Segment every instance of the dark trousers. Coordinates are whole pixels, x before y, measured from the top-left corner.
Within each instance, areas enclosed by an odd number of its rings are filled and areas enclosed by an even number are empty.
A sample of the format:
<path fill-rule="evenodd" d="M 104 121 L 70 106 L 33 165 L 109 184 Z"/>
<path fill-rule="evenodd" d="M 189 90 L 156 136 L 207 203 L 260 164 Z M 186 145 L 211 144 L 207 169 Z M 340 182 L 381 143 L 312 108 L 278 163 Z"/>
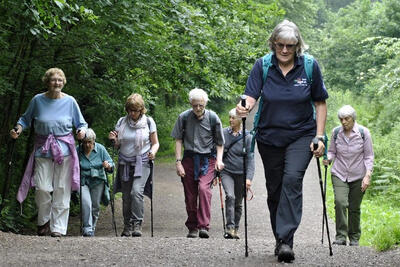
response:
<path fill-rule="evenodd" d="M 312 153 L 310 150 L 310 146 L 313 136 L 306 136 L 300 138 L 294 142 L 285 147 L 276 147 L 267 145 L 257 142 L 259 152 L 263 162 L 268 196 L 267 201 L 269 210 L 272 229 L 276 240 L 281 240 L 292 248 L 294 234 L 300 224 L 302 213 L 302 185 L 305 172 L 312 157 Z"/>

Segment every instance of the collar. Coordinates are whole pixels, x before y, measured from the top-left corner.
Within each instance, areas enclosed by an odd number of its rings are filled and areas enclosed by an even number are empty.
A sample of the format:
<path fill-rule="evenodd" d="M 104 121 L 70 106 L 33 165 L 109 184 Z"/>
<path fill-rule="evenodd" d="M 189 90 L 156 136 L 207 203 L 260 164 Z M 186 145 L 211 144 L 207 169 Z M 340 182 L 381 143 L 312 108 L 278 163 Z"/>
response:
<path fill-rule="evenodd" d="M 304 65 L 304 60 L 300 60 L 305 56 L 295 56 L 294 59 L 294 67 L 298 65 Z M 274 52 L 272 56 L 271 63 L 276 67 L 278 67 L 278 61 Z"/>

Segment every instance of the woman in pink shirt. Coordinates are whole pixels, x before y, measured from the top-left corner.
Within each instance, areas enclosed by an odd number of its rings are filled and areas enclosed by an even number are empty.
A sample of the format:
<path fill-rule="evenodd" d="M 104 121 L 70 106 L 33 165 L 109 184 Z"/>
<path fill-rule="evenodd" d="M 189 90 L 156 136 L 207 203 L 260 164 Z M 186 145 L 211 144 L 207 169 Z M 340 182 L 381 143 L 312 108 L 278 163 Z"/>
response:
<path fill-rule="evenodd" d="M 332 132 L 331 140 L 328 152 L 328 159 L 324 161 L 325 166 L 333 162 L 331 172 L 332 182 L 334 190 L 335 204 L 336 232 L 336 239 L 332 244 L 341 245 L 347 245 L 347 237 L 350 241 L 349 246 L 357 246 L 361 235 L 360 220 L 360 208 L 363 196 L 370 183 L 373 166 L 374 155 L 370 132 L 367 128 L 356 123 L 356 113 L 353 107 L 346 105 L 338 110 L 338 117 L 342 126 L 336 127 Z"/>

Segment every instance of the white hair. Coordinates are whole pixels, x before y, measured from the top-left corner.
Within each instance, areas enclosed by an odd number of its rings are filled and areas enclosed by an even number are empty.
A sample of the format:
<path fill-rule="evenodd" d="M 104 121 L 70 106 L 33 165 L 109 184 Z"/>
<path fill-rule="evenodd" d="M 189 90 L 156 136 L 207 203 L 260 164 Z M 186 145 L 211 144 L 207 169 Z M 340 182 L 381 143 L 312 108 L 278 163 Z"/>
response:
<path fill-rule="evenodd" d="M 346 105 L 342 107 L 338 110 L 338 117 L 339 119 L 344 118 L 350 116 L 352 117 L 355 122 L 356 118 L 356 113 L 355 109 L 351 106 L 350 105 Z"/>
<path fill-rule="evenodd" d="M 229 111 L 229 116 L 231 116 L 237 118 L 238 117 L 236 112 L 236 108 L 234 108 Z"/>
<path fill-rule="evenodd" d="M 296 55 L 299 56 L 303 55 L 304 51 L 308 49 L 308 45 L 306 44 L 305 43 L 302 37 L 299 29 L 296 24 L 286 19 L 285 19 L 275 27 L 268 41 L 270 49 L 274 52 L 276 52 L 275 46 L 275 42 L 279 40 L 294 42 L 296 42 Z"/>
<path fill-rule="evenodd" d="M 93 143 L 96 139 L 96 135 L 94 131 L 92 130 L 94 129 L 88 128 L 86 131 L 86 132 L 84 140 L 91 141 L 93 141 Z"/>
<path fill-rule="evenodd" d="M 204 100 L 206 104 L 207 103 L 209 99 L 207 94 L 203 89 L 197 88 L 193 88 L 189 93 L 189 100 L 191 104 L 193 100 Z"/>

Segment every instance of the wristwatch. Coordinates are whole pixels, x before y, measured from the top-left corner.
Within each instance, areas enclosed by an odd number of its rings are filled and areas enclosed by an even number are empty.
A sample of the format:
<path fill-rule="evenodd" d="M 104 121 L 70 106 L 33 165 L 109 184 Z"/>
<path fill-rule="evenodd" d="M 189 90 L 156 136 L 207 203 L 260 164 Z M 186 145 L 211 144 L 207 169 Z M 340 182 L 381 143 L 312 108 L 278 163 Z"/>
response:
<path fill-rule="evenodd" d="M 324 142 L 325 140 L 325 136 L 323 135 L 317 135 L 315 136 L 319 141 Z"/>

